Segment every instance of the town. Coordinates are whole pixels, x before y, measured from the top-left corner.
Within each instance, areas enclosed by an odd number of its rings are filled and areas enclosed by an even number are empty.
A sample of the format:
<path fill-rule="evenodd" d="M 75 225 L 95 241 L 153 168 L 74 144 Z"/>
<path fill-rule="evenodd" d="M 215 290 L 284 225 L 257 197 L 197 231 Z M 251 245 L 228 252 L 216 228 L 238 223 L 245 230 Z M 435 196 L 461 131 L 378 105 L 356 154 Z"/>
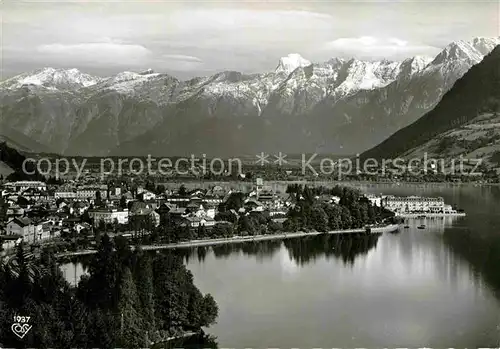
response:
<path fill-rule="evenodd" d="M 367 226 L 377 227 L 394 220 L 394 216 L 407 217 L 414 215 L 465 215 L 445 203 L 443 198 L 399 197 L 383 195 L 362 194 L 354 189 L 337 186 L 331 189 L 290 184 L 284 192 L 274 189 L 258 177 L 248 191 L 237 190 L 221 185 L 214 185 L 209 188 L 188 189 L 182 184 L 172 189 L 159 184 L 112 180 L 107 183 L 80 183 L 73 181 L 6 181 L 2 184 L 0 203 L 0 226 L 3 252 L 9 251 L 21 242 L 36 247 L 49 244 L 58 252 L 76 251 L 95 247 L 103 233 L 112 237 L 121 236 L 129 239 L 131 243 L 174 243 L 199 239 L 227 238 L 276 234 L 286 232 L 309 231 L 324 232 L 334 230 L 363 229 Z"/>

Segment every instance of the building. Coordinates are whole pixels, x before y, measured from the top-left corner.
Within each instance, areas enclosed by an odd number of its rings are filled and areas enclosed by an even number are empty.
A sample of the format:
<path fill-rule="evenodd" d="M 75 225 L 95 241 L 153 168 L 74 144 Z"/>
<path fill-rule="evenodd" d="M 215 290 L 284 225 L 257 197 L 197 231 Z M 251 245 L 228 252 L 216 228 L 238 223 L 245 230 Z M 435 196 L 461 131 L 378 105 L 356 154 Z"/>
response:
<path fill-rule="evenodd" d="M 370 194 L 368 195 L 366 195 L 366 197 L 370 202 L 372 206 L 381 207 L 382 205 L 382 197 L 380 196 L 378 196 Z M 340 202 L 340 197 L 339 200 Z"/>
<path fill-rule="evenodd" d="M 260 212 L 264 211 L 264 207 L 263 205 L 260 201 L 253 199 L 247 199 L 244 203 L 244 208 L 248 211 L 255 211 Z"/>
<path fill-rule="evenodd" d="M 129 219 L 131 222 L 139 220 L 147 221 L 149 218 L 149 221 L 153 227 L 157 227 L 160 223 L 160 214 L 153 208 L 146 204 L 142 202 L 134 202 L 129 213 Z"/>
<path fill-rule="evenodd" d="M 76 199 L 77 197 L 77 195 L 76 190 L 61 188 L 56 191 L 55 190 L 54 197 L 56 199 Z"/>
<path fill-rule="evenodd" d="M 42 191 L 46 191 L 47 189 L 46 183 L 38 181 L 19 181 L 15 182 L 7 183 L 4 185 L 7 187 L 15 188 L 16 191 L 24 191 L 31 188 L 36 189 Z"/>
<path fill-rule="evenodd" d="M 29 243 L 33 243 L 42 240 L 48 239 L 53 237 L 50 222 L 35 222 L 28 218 L 22 218 L 16 217 L 8 222 L 6 228 L 7 235 L 17 235 L 22 237 L 23 241 Z"/>
<path fill-rule="evenodd" d="M 107 197 L 107 188 L 102 188 L 96 187 L 98 188 L 90 187 L 85 187 L 81 188 L 76 189 L 76 198 L 82 200 L 90 199 L 91 200 L 95 200 L 97 196 L 96 192 L 100 192 L 101 198 L 102 199 L 106 199 Z"/>
<path fill-rule="evenodd" d="M 425 197 L 413 196 L 405 197 L 387 196 L 382 199 L 382 206 L 387 209 L 396 213 L 445 213 L 445 205 L 443 197 Z"/>
<path fill-rule="evenodd" d="M 65 187 L 60 187 L 54 194 L 55 199 L 60 199 L 58 198 L 66 199 L 89 200 L 96 200 L 96 193 L 98 190 L 101 194 L 101 198 L 103 199 L 107 198 L 107 189 L 99 187 L 81 187 L 77 189 Z"/>
<path fill-rule="evenodd" d="M 140 197 L 141 197 L 143 201 L 155 200 L 156 199 L 156 195 L 149 191 L 145 190 L 140 193 Z"/>
<path fill-rule="evenodd" d="M 2 235 L 0 238 L 1 245 L 4 251 L 5 250 L 12 249 L 22 242 L 22 237 L 21 237 L 14 235 Z"/>
<path fill-rule="evenodd" d="M 94 226 L 98 226 L 101 221 L 107 224 L 112 224 L 116 221 L 119 224 L 128 224 L 129 213 L 127 209 L 121 210 L 117 209 L 105 208 L 98 208 L 96 209 L 92 209 L 88 211 L 90 219 L 93 219 Z"/>
<path fill-rule="evenodd" d="M 9 221 L 6 226 L 6 231 L 7 235 L 16 235 L 22 237 L 23 241 L 28 243 L 32 243 L 36 241 L 36 237 L 41 231 L 41 225 L 35 225 L 32 220 L 28 218 L 24 218 L 16 217 Z"/>
<path fill-rule="evenodd" d="M 210 204 L 218 205 L 218 204 L 222 203 L 222 196 L 209 195 L 205 195 L 203 198 L 203 202 Z"/>
<path fill-rule="evenodd" d="M 201 226 L 208 227 L 212 227 L 214 226 L 216 222 L 214 219 L 207 217 L 204 218 L 200 217 L 192 216 L 188 216 L 184 218 L 186 224 L 191 228 L 196 228 Z"/>
<path fill-rule="evenodd" d="M 48 200 L 49 196 L 48 192 L 40 190 L 36 188 L 28 188 L 21 193 L 22 196 L 29 200 L 39 201 L 42 200 Z"/>

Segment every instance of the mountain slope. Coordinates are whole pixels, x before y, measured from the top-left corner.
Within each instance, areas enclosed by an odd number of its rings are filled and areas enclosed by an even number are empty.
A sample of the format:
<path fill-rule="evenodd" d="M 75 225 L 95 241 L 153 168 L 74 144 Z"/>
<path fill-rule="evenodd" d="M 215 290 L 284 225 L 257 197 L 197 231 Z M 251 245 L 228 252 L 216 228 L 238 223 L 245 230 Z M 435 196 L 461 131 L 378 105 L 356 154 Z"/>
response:
<path fill-rule="evenodd" d="M 9 177 L 9 180 L 15 181 L 18 180 L 45 180 L 44 176 L 41 175 L 36 167 L 32 162 L 28 162 L 24 164 L 26 157 L 21 153 L 17 150 L 11 147 L 4 142 L 0 142 L 0 171 L 4 177 Z"/>
<path fill-rule="evenodd" d="M 5 142 L 9 146 L 23 152 L 36 153 L 50 153 L 51 151 L 49 148 L 42 144 L 31 139 L 25 135 L 7 126 L 3 126 L 0 132 L 0 142 Z"/>
<path fill-rule="evenodd" d="M 230 71 L 184 81 L 148 70 L 141 73 L 125 72 L 106 78 L 93 77 L 73 69 L 65 71 L 47 68 L 15 77 L 0 83 L 0 129 L 7 126 L 47 146 L 50 150 L 68 155 L 181 155 L 206 153 L 216 156 L 231 156 L 265 151 L 269 153 L 281 151 L 286 153 L 319 152 L 348 153 L 361 152 L 379 143 L 389 135 L 411 123 L 433 108 L 452 84 L 500 42 L 500 38 L 477 38 L 470 42 L 453 42 L 434 58 L 416 57 L 400 62 L 367 62 L 354 59 L 346 60 L 336 58 L 324 63 L 313 63 L 297 54 L 291 54 L 280 59 L 275 71 L 261 74 L 246 74 Z"/>
<path fill-rule="evenodd" d="M 455 165 L 459 165 L 460 158 L 471 160 L 465 163 L 472 165 L 477 165 L 477 159 L 481 159 L 481 163 L 487 167 L 500 168 L 500 113 L 496 112 L 481 112 L 479 115 L 466 123 L 439 134 L 434 137 L 430 140 L 404 153 L 402 156 L 407 159 L 415 158 L 419 159 L 426 155 L 428 159 L 445 159 L 444 165 L 450 167 L 452 158 L 455 162 Z"/>
<path fill-rule="evenodd" d="M 375 145 L 399 129 L 413 122 L 435 106 L 447 90 L 471 67 L 482 59 L 482 55 L 475 47 L 480 46 L 483 51 L 493 48 L 500 40 L 477 39 L 471 43 L 458 42 L 450 44 L 434 60 L 418 57 L 401 62 L 362 62 L 355 60 L 345 61 L 338 58 L 322 64 L 300 65 L 282 81 L 274 74 L 272 83 L 268 82 L 270 92 L 256 96 L 255 92 L 241 86 L 249 86 L 248 82 L 224 83 L 224 88 L 213 84 L 207 85 L 203 93 L 185 101 L 176 113 L 136 139 L 122 145 L 112 152 L 117 155 L 136 154 L 171 155 L 197 153 L 206 153 L 217 156 L 227 156 L 258 153 L 262 151 L 297 153 L 310 152 L 351 153 L 360 152 Z M 216 99 L 210 88 L 216 86 L 224 93 Z M 269 77 L 259 76 L 260 82 L 269 81 Z M 254 108 L 247 104 L 254 101 Z"/>
<path fill-rule="evenodd" d="M 498 117 L 500 110 L 500 46 L 498 46 L 478 64 L 473 67 L 460 79 L 454 85 L 452 89 L 445 94 L 440 102 L 434 109 L 412 124 L 400 130 L 379 145 L 362 154 L 362 158 L 393 158 L 414 153 L 418 148 L 423 146 L 437 138 L 449 137 L 469 125 L 483 125 L 483 131 L 493 138 L 486 140 L 485 146 L 495 145 L 497 141 Z M 436 152 L 443 154 L 449 147 L 443 141 L 435 146 L 443 148 Z M 471 140 L 483 136 L 476 133 Z M 453 144 L 451 137 L 448 142 Z"/>

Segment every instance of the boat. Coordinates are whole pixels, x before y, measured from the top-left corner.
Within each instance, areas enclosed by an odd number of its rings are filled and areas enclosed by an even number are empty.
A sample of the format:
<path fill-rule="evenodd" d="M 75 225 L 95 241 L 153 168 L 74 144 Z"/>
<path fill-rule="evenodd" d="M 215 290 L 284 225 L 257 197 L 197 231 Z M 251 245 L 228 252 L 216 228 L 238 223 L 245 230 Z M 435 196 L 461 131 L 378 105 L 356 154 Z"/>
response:
<path fill-rule="evenodd" d="M 425 229 L 426 226 L 425 225 L 421 225 L 416 228 L 420 229 Z"/>
<path fill-rule="evenodd" d="M 406 229 L 411 228 L 407 225 L 405 225 L 404 228 Z"/>

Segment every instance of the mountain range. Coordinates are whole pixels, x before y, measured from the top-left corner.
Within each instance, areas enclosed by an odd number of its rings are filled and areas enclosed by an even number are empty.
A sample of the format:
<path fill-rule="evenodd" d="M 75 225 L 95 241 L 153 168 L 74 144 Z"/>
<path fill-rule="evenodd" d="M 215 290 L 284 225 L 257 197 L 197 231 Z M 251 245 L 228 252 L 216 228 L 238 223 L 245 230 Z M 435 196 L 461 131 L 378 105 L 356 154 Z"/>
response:
<path fill-rule="evenodd" d="M 291 54 L 280 59 L 274 72 L 251 74 L 229 71 L 183 81 L 169 75 L 148 70 L 141 72 L 123 72 L 111 77 L 95 77 L 75 69 L 69 70 L 46 68 L 22 74 L 0 82 L 0 137 L 9 138 L 11 143 L 22 143 L 33 151 L 55 152 L 67 155 L 99 156 L 110 155 L 145 155 L 162 156 L 200 154 L 224 157 L 264 152 L 305 153 L 318 152 L 340 154 L 358 153 L 377 145 L 396 131 L 409 125 L 434 108 L 448 90 L 473 66 L 477 64 L 500 43 L 500 38 L 476 38 L 470 41 L 459 41 L 449 44 L 435 57 L 413 57 L 400 62 L 384 60 L 378 62 L 334 58 L 324 63 L 313 63 L 297 54 Z M 28 146 L 23 136 L 32 140 Z"/>
<path fill-rule="evenodd" d="M 449 162 L 453 159 L 457 160 L 457 165 L 460 157 L 473 160 L 481 159 L 484 165 L 500 168 L 500 46 L 497 46 L 492 52 L 485 56 L 481 62 L 473 67 L 461 78 L 456 82 L 451 90 L 446 93 L 434 109 L 410 125 L 400 130 L 379 145 L 362 154 L 363 158 L 387 159 L 404 158 L 408 159 L 412 158 L 419 159 L 426 153 L 428 158 L 445 159 Z"/>

